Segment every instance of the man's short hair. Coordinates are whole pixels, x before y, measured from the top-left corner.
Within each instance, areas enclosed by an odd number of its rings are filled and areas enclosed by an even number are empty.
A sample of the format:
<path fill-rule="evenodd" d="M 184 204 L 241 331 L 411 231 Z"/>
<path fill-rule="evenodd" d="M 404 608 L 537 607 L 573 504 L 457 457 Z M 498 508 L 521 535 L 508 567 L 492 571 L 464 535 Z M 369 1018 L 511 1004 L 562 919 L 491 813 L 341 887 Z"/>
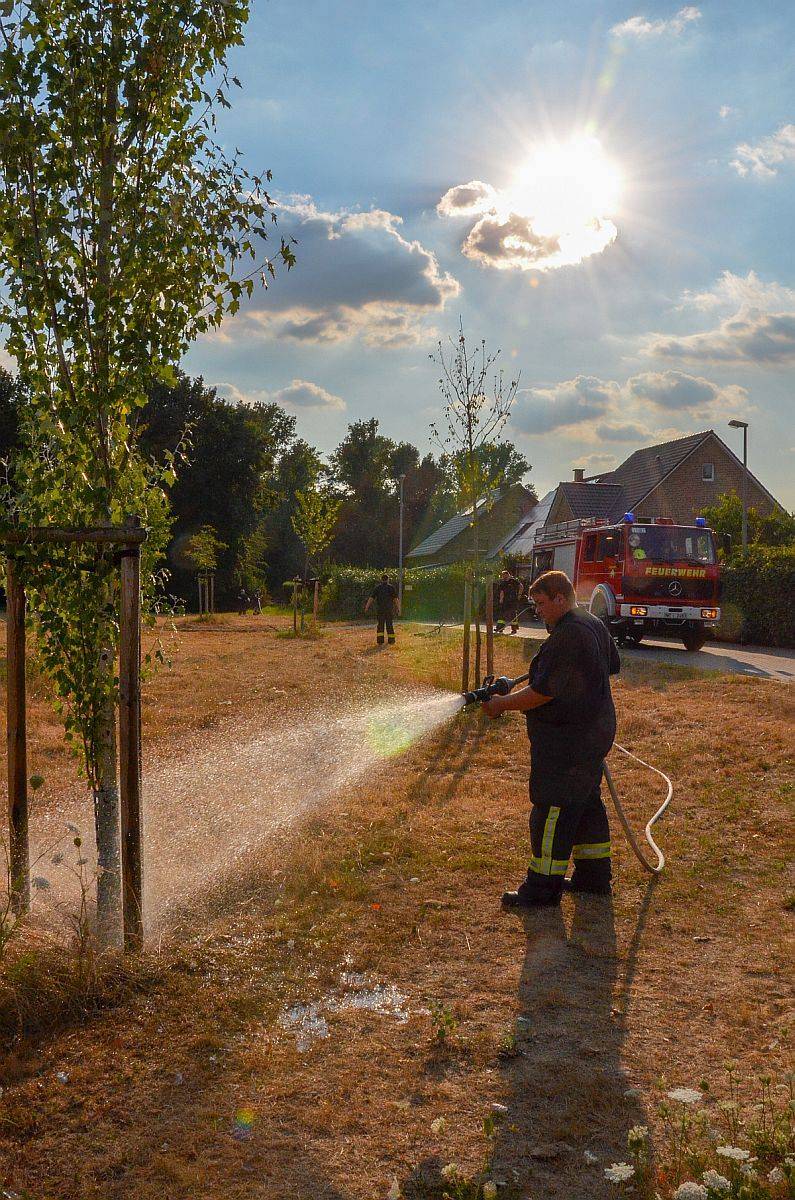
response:
<path fill-rule="evenodd" d="M 571 581 L 564 571 L 557 570 L 550 570 L 539 575 L 531 584 L 529 589 L 531 594 L 539 591 L 552 600 L 558 595 L 562 595 L 569 601 L 575 599 L 575 591 Z"/>

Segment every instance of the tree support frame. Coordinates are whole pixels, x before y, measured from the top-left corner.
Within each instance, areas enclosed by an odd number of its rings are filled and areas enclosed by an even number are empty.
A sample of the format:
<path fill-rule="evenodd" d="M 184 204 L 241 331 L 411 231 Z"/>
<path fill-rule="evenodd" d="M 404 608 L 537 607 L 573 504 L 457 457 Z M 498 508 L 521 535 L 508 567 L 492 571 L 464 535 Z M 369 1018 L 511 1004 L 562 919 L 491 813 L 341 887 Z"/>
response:
<path fill-rule="evenodd" d="M 140 562 L 141 546 L 148 536 L 134 516 L 121 526 L 82 528 L 37 527 L 3 532 L 7 569 L 7 757 L 10 885 L 13 910 L 19 915 L 30 909 L 25 661 L 25 592 L 16 563 L 25 545 L 36 543 L 79 544 L 100 544 L 118 547 L 120 578 L 119 684 L 119 783 L 123 929 L 125 950 L 138 951 L 143 943 L 143 892 L 141 776 L 141 627 Z"/>

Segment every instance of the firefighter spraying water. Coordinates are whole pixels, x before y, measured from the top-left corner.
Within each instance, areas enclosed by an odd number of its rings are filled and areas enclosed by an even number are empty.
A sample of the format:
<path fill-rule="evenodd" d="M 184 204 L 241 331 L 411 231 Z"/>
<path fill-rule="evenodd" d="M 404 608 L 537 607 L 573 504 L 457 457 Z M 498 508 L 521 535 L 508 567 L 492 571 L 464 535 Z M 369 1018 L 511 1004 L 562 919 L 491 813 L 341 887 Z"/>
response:
<path fill-rule="evenodd" d="M 480 702 L 488 716 L 494 718 L 509 710 L 525 712 L 531 745 L 530 820 L 532 855 L 526 878 L 515 891 L 504 892 L 502 904 L 510 909 L 558 904 L 564 890 L 604 895 L 611 893 L 611 847 L 608 817 L 601 796 L 601 779 L 605 774 L 620 820 L 642 865 L 656 874 L 665 863 L 651 836 L 651 827 L 669 804 L 673 788 L 666 776 L 650 767 L 668 783 L 667 799 L 645 828 L 647 841 L 657 854 L 656 866 L 646 860 L 624 815 L 604 759 L 613 745 L 617 723 L 608 678 L 620 670 L 619 656 L 602 620 L 578 610 L 573 586 L 564 572 L 552 571 L 539 576 L 531 586 L 535 604 L 550 633 L 527 674 L 516 679 L 487 677 L 481 687 L 464 695 L 465 704 Z M 575 862 L 571 880 L 565 877 L 571 859 Z M 513 689 L 529 679 L 529 685 L 520 691 Z"/>

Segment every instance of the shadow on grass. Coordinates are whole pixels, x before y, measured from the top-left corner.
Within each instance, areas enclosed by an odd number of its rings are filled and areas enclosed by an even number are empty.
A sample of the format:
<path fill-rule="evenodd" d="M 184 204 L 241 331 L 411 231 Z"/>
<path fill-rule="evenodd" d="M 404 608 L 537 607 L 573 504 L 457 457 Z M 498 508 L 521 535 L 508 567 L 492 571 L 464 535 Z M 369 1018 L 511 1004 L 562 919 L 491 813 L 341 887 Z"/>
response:
<path fill-rule="evenodd" d="M 622 984 L 623 1011 L 615 1006 L 618 960 L 612 901 L 593 897 L 574 896 L 571 926 L 567 933 L 562 909 L 542 910 L 523 917 L 527 942 L 519 989 L 519 1008 L 514 1027 L 516 1055 L 504 1064 L 508 1112 L 498 1133 L 493 1156 L 493 1179 L 520 1186 L 549 1200 L 577 1197 L 599 1200 L 614 1195 L 614 1187 L 604 1179 L 604 1166 L 627 1159 L 626 1134 L 631 1125 L 642 1123 L 643 1113 L 621 1062 L 627 1004 L 651 895 L 650 885 L 637 923 Z M 599 1162 L 588 1162 L 586 1152 Z"/>

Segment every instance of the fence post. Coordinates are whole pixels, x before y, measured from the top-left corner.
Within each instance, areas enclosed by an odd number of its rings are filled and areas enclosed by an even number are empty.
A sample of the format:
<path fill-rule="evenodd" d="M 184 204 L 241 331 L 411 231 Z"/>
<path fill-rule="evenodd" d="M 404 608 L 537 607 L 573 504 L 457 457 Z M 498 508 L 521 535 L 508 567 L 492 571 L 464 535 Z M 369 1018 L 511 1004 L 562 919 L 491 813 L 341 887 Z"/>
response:
<path fill-rule="evenodd" d="M 469 691 L 470 637 L 471 607 L 471 576 L 468 571 L 465 576 L 464 589 L 464 620 L 463 643 L 462 672 L 462 693 Z"/>
<path fill-rule="evenodd" d="M 18 577 L 14 560 L 10 555 L 7 559 L 7 760 L 9 816 L 9 866 L 12 909 L 17 915 L 28 911 L 30 902 L 26 732 L 25 629 L 25 592 Z"/>
<path fill-rule="evenodd" d="M 143 943 L 143 911 L 141 788 L 140 594 L 140 551 L 138 546 L 123 548 L 121 560 L 120 642 L 119 655 L 119 730 L 122 873 L 124 945 L 126 950 L 139 950 Z"/>
<path fill-rule="evenodd" d="M 491 676 L 494 672 L 494 630 L 493 607 L 493 576 L 489 574 L 486 578 L 485 613 L 486 631 L 486 674 Z"/>

